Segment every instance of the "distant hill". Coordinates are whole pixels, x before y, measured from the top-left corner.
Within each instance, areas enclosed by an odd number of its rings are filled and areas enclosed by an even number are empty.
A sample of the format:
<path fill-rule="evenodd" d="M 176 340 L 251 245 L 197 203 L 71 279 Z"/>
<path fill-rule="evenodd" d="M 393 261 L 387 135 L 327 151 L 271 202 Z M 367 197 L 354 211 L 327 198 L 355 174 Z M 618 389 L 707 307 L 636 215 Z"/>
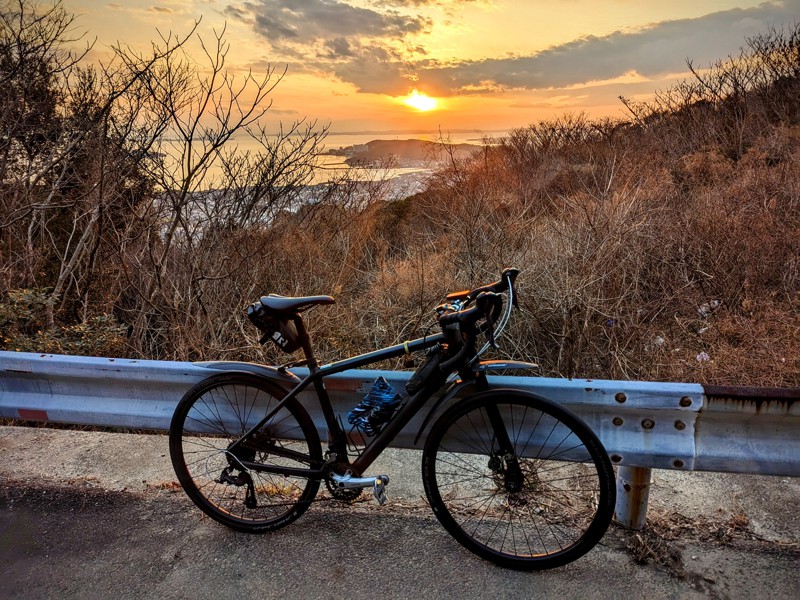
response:
<path fill-rule="evenodd" d="M 347 156 L 345 163 L 352 166 L 385 163 L 391 160 L 396 166 L 403 167 L 428 166 L 432 163 L 440 162 L 448 158 L 451 154 L 457 158 L 467 158 L 480 149 L 481 145 L 469 144 L 445 144 L 416 139 L 405 140 L 374 140 L 362 145 L 352 146 L 328 152 L 332 154 Z"/>

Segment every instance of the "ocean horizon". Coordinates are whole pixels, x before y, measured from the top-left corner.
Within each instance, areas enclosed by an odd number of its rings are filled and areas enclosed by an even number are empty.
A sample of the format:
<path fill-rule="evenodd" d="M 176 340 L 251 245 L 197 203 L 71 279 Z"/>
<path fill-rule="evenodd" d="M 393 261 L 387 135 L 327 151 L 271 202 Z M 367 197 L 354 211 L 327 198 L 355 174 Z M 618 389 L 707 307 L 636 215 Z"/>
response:
<path fill-rule="evenodd" d="M 391 130 L 387 131 L 328 132 L 322 144 L 323 150 L 314 178 L 308 185 L 318 185 L 329 181 L 352 169 L 345 161 L 345 156 L 327 153 L 352 146 L 363 145 L 376 140 L 396 141 L 415 139 L 433 142 L 445 142 L 455 144 L 473 144 L 480 147 L 487 139 L 497 139 L 508 134 L 508 131 L 457 130 L 452 132 L 425 130 L 415 131 Z M 369 179 L 372 174 L 375 180 L 382 179 L 408 178 L 417 175 L 421 178 L 433 170 L 432 167 L 404 167 L 371 169 L 367 167 L 359 167 L 359 177 Z M 248 135 L 237 135 L 226 144 L 226 148 L 235 148 L 240 152 L 258 152 L 260 145 Z M 221 173 L 221 168 L 215 165 L 209 169 L 209 174 L 212 178 Z"/>
<path fill-rule="evenodd" d="M 329 148 L 337 148 L 363 144 L 377 140 L 397 140 L 418 139 L 433 142 L 446 142 L 456 144 L 472 144 L 481 145 L 486 138 L 495 139 L 508 135 L 509 131 L 488 131 L 472 130 L 440 131 L 427 130 L 413 131 L 389 130 L 391 131 L 329 132 L 324 143 Z"/>

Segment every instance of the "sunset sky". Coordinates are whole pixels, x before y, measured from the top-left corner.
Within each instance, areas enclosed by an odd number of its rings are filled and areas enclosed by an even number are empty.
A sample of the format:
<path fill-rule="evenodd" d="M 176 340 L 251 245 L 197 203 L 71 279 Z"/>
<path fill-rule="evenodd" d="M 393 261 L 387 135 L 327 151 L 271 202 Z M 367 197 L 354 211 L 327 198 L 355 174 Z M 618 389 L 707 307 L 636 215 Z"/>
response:
<path fill-rule="evenodd" d="M 745 0 L 528 0 L 162 0 L 99 1 L 65 0 L 64 7 L 78 15 L 78 24 L 97 40 L 93 53 L 96 57 L 117 41 L 143 48 L 161 32 L 185 32 L 201 17 L 200 33 L 209 37 L 212 29 L 227 25 L 229 69 L 263 71 L 266 65 L 289 71 L 274 93 L 269 119 L 289 121 L 305 118 L 316 119 L 336 132 L 443 131 L 474 130 L 488 133 L 518 127 L 568 112 L 585 112 L 594 116 L 621 116 L 623 108 L 617 96 L 643 100 L 686 75 L 686 59 L 701 67 L 737 52 L 748 37 L 772 27 L 790 26 L 800 20 L 800 0 L 764 2 Z"/>

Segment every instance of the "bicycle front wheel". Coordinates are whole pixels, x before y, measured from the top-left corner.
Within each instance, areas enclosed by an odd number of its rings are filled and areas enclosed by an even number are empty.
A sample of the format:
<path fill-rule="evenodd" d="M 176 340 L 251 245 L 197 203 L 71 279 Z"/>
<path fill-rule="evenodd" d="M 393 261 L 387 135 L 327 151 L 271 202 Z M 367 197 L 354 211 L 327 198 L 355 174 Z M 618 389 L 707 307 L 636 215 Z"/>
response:
<path fill-rule="evenodd" d="M 318 468 L 322 463 L 322 452 L 318 434 L 309 415 L 296 400 L 289 402 L 243 443 L 231 451 L 230 446 L 274 409 L 284 394 L 281 388 L 258 376 L 241 373 L 225 373 L 208 378 L 190 389 L 177 406 L 170 426 L 169 443 L 172 463 L 178 479 L 186 493 L 201 510 L 217 521 L 236 530 L 257 533 L 275 530 L 288 524 L 303 514 L 315 497 L 320 484 L 320 480 L 293 474 L 276 474 L 243 468 L 242 462 L 260 463 L 264 465 L 304 469 Z"/>
<path fill-rule="evenodd" d="M 423 481 L 427 497 L 439 521 L 460 543 L 480 556 L 505 567 L 526 570 L 554 568 L 568 563 L 587 553 L 602 537 L 611 521 L 616 500 L 613 468 L 599 440 L 581 420 L 568 410 L 542 398 L 522 391 L 503 389 L 479 393 L 451 407 L 433 426 L 423 452 Z"/>

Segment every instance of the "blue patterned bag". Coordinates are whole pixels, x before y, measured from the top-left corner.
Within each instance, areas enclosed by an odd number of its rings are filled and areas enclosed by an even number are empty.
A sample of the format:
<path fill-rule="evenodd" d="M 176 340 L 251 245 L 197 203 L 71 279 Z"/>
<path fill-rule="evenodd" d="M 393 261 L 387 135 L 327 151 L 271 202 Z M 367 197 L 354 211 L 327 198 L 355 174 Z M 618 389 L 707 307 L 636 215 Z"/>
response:
<path fill-rule="evenodd" d="M 376 435 L 391 418 L 401 403 L 403 398 L 383 377 L 379 377 L 373 384 L 370 390 L 359 405 L 350 410 L 347 416 L 348 423 L 354 425 L 370 436 Z"/>

